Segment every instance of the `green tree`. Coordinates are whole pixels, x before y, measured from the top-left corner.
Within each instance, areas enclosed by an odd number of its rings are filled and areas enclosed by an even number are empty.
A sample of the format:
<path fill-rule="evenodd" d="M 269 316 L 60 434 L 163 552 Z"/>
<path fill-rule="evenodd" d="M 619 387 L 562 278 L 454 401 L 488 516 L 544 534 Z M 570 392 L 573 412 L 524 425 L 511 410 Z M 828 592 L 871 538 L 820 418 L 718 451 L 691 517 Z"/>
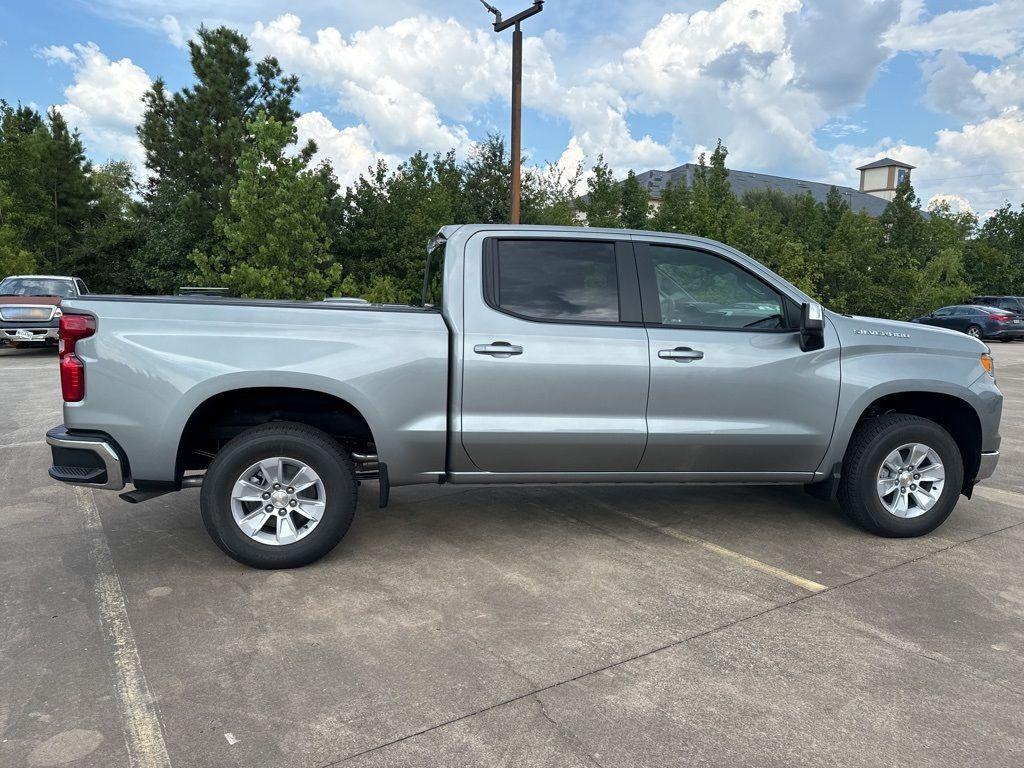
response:
<path fill-rule="evenodd" d="M 581 207 L 586 219 L 587 225 L 591 227 L 621 227 L 621 193 L 609 166 L 605 162 L 601 154 L 592 169 L 592 175 L 587 181 L 587 191 L 586 198 Z"/>
<path fill-rule="evenodd" d="M 36 270 L 36 263 L 34 257 L 24 248 L 21 236 L 10 214 L 14 205 L 14 197 L 8 193 L 4 184 L 0 181 L 0 277 L 15 274 L 33 274 Z"/>
<path fill-rule="evenodd" d="M 283 125 L 290 125 L 296 116 L 291 104 L 299 88 L 297 78 L 284 75 L 275 58 L 267 57 L 253 66 L 246 37 L 228 28 L 200 28 L 188 47 L 195 84 L 171 95 L 159 78 L 145 96 L 146 111 L 138 131 L 150 176 L 145 191 L 147 221 L 142 225 L 145 238 L 134 264 L 147 289 L 168 293 L 179 285 L 192 267 L 188 255 L 194 250 L 209 254 L 217 247 L 214 221 L 228 210 L 230 194 L 238 175 L 239 158 L 251 138 L 246 131 L 256 114 L 264 113 Z"/>
<path fill-rule="evenodd" d="M 678 180 L 670 182 L 663 189 L 657 209 L 651 220 L 651 228 L 656 231 L 679 233 L 690 233 L 693 229 L 690 191 L 685 176 L 681 176 Z"/>
<path fill-rule="evenodd" d="M 692 219 L 693 233 L 725 242 L 728 240 L 728 227 L 735 215 L 739 204 L 728 180 L 728 171 L 725 164 L 728 151 L 719 138 L 708 165 L 704 153 L 700 155 L 694 174 L 692 194 Z"/>
<path fill-rule="evenodd" d="M 142 240 L 138 219 L 137 186 L 131 164 L 125 161 L 113 161 L 94 169 L 90 177 L 96 196 L 90 219 L 83 234 L 81 250 L 75 274 L 84 279 L 92 291 L 104 293 L 133 293 L 145 289 L 132 267 L 132 260 Z"/>
<path fill-rule="evenodd" d="M 285 150 L 297 140 L 295 126 L 261 113 L 245 126 L 252 143 L 242 152 L 239 162 L 238 182 L 229 195 L 229 208 L 215 219 L 216 248 L 209 255 L 195 250 L 193 257 L 198 279 L 205 284 L 225 286 L 241 296 L 298 299 L 321 299 L 332 294 L 342 281 L 341 266 L 331 258 L 324 214 L 328 197 L 321 174 L 308 168 L 311 152 L 307 150 L 290 157 Z"/>
<path fill-rule="evenodd" d="M 620 218 L 623 227 L 641 230 L 647 228 L 650 212 L 649 194 L 641 185 L 634 172 L 630 170 L 620 186 Z"/>

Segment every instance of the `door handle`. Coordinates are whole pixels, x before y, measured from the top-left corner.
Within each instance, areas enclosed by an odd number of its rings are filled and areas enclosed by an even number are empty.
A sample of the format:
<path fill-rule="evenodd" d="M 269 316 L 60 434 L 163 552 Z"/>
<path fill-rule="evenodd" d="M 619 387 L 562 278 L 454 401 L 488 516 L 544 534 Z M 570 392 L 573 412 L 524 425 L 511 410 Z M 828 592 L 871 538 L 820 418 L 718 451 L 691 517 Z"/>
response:
<path fill-rule="evenodd" d="M 502 341 L 497 341 L 490 344 L 480 344 L 474 346 L 474 352 L 478 354 L 488 355 L 499 358 L 506 358 L 515 355 L 519 355 L 523 353 L 523 347 Z"/>
<path fill-rule="evenodd" d="M 659 358 L 673 360 L 680 362 L 688 362 L 703 359 L 704 355 L 702 351 L 692 349 L 688 347 L 678 347 L 674 349 L 659 350 L 658 354 Z"/>

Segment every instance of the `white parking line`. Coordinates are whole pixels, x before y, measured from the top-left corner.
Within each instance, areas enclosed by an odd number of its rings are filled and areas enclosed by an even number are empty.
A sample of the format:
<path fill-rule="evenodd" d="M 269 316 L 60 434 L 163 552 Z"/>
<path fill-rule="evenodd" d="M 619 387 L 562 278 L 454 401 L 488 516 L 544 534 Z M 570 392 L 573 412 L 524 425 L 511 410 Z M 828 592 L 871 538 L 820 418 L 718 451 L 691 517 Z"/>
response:
<path fill-rule="evenodd" d="M 114 566 L 110 549 L 91 490 L 76 486 L 74 491 L 76 502 L 84 517 L 84 525 L 90 546 L 90 556 L 96 576 L 94 591 L 98 601 L 103 626 L 111 645 L 116 676 L 116 689 L 130 766 L 134 768 L 170 768 L 170 762 L 157 712 L 153 704 L 128 616 L 124 594 Z"/>
<path fill-rule="evenodd" d="M 56 373 L 59 370 L 55 363 L 52 365 L 26 366 L 0 366 L 0 373 L 11 371 L 40 370 L 48 370 Z"/>

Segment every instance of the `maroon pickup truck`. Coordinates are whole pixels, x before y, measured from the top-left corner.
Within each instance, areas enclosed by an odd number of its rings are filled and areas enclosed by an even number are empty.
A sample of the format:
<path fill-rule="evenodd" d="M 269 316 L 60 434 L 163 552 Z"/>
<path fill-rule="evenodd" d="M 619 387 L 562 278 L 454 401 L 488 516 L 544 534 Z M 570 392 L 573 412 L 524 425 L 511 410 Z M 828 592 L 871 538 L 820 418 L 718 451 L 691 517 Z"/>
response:
<path fill-rule="evenodd" d="M 9 276 L 0 282 L 0 344 L 9 343 L 16 347 L 45 344 L 56 345 L 58 338 L 58 323 L 61 315 L 60 304 L 63 298 L 77 298 L 89 292 L 80 278 L 57 276 Z"/>

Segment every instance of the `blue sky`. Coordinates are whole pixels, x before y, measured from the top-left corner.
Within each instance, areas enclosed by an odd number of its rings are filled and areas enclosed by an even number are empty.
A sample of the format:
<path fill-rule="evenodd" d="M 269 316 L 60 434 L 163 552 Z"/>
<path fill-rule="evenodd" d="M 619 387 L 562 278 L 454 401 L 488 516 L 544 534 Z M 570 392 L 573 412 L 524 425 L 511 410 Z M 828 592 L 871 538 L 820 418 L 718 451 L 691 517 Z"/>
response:
<path fill-rule="evenodd" d="M 907 0 L 725 0 L 705 3 L 601 0 L 548 0 L 544 12 L 526 22 L 524 145 L 532 160 L 568 169 L 602 155 L 617 171 L 665 168 L 690 160 L 721 137 L 729 147 L 731 167 L 856 185 L 856 166 L 887 154 L 917 166 L 913 180 L 924 201 L 945 200 L 983 215 L 1000 204 L 1024 200 L 1024 0 L 973 2 Z M 142 159 L 133 128 L 141 112 L 140 96 L 157 76 L 176 89 L 191 81 L 184 44 L 199 24 L 227 24 L 247 34 L 257 55 L 273 54 L 302 80 L 300 136 L 314 139 L 344 184 L 379 157 L 394 163 L 417 149 L 470 151 L 473 140 L 508 127 L 509 35 L 496 36 L 478 0 L 362 2 L 347 0 L 284 2 L 276 0 L 53 0 L 45 3 L 14 0 L 0 7 L 0 99 L 46 107 L 55 104 L 80 131 L 94 160 Z M 530 3 L 494 3 L 510 14 Z"/>

